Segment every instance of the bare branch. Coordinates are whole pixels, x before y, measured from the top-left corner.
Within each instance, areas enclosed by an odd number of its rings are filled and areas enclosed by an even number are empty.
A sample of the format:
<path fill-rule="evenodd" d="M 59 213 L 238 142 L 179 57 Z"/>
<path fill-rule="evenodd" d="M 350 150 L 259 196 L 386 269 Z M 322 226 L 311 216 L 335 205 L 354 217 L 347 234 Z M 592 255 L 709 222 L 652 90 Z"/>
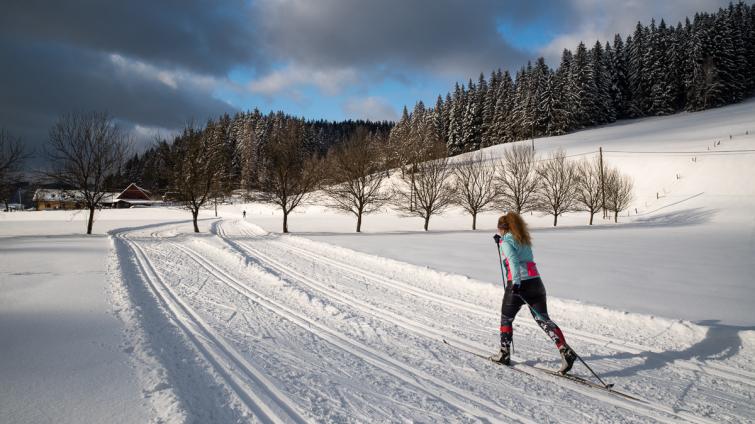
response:
<path fill-rule="evenodd" d="M 633 199 L 633 183 L 631 177 L 620 173 L 617 168 L 607 169 L 606 176 L 606 208 L 610 211 L 614 212 L 614 221 L 618 222 L 618 214 L 622 211 L 628 208 Z"/>
<path fill-rule="evenodd" d="M 4 130 L 0 128 L 0 198 L 5 204 L 5 210 L 8 211 L 8 202 L 21 178 L 20 172 L 24 162 L 30 155 L 26 150 L 20 139 L 14 138 Z"/>
<path fill-rule="evenodd" d="M 538 210 L 542 211 L 554 216 L 554 226 L 557 226 L 558 217 L 566 212 L 574 210 L 576 186 L 575 182 L 576 174 L 576 170 L 574 165 L 566 160 L 565 152 L 560 149 L 549 156 L 548 160 L 539 163 L 536 169 L 540 182 L 537 199 Z"/>
<path fill-rule="evenodd" d="M 364 128 L 357 128 L 354 134 L 342 145 L 335 148 L 329 153 L 326 165 L 327 175 L 324 181 L 323 190 L 331 200 L 330 207 L 353 214 L 357 217 L 357 223 L 356 232 L 361 232 L 362 215 L 374 212 L 387 203 L 390 198 L 389 194 L 382 187 L 383 182 L 388 176 L 383 155 L 383 149 L 384 141 L 373 137 Z"/>
<path fill-rule="evenodd" d="M 308 155 L 304 148 L 304 123 L 298 120 L 290 119 L 282 119 L 274 123 L 268 144 L 263 147 L 262 156 L 262 165 L 259 171 L 259 186 L 261 191 L 257 196 L 258 201 L 279 205 L 283 212 L 283 232 L 288 233 L 288 214 L 303 202 L 318 185 L 322 178 L 322 167 L 316 157 Z"/>
<path fill-rule="evenodd" d="M 489 166 L 491 160 L 483 156 L 482 152 L 476 152 L 470 156 L 468 160 L 460 162 L 454 167 L 453 174 L 455 178 L 454 186 L 455 198 L 455 203 L 460 206 L 472 216 L 472 229 L 476 230 L 476 219 L 478 214 L 492 208 L 493 202 L 496 198 L 496 191 L 494 185 L 495 175 L 495 168 Z"/>
<path fill-rule="evenodd" d="M 194 228 L 194 232 L 199 232 L 197 220 L 199 211 L 210 198 L 213 192 L 213 188 L 221 172 L 221 168 L 218 164 L 220 156 L 220 147 L 215 132 L 215 128 L 211 123 L 203 130 L 196 128 L 193 123 L 188 123 L 180 139 L 180 144 L 177 150 L 177 160 L 174 172 L 174 183 L 179 195 L 179 203 L 192 213 Z"/>
<path fill-rule="evenodd" d="M 506 210 L 512 210 L 520 214 L 534 209 L 536 205 L 534 202 L 538 185 L 536 174 L 536 163 L 534 150 L 528 146 L 520 144 L 504 151 L 504 159 L 495 165 L 499 169 L 495 183 L 499 192 L 497 207 Z"/>
<path fill-rule="evenodd" d="M 448 159 L 445 155 L 441 157 L 416 164 L 412 172 L 400 176 L 401 183 L 394 191 L 394 203 L 397 208 L 407 214 L 421 217 L 425 220 L 424 228 L 427 232 L 431 216 L 443 212 L 454 200 L 454 190 L 450 179 L 452 172 Z M 441 151 L 445 151 L 445 145 L 438 143 L 434 155 L 438 155 Z"/>
<path fill-rule="evenodd" d="M 584 159 L 578 163 L 576 173 L 576 210 L 585 211 L 590 214 L 589 225 L 593 224 L 594 215 L 602 208 L 602 194 L 600 160 L 598 159 L 590 160 Z"/>
<path fill-rule="evenodd" d="M 61 116 L 50 131 L 48 144 L 45 152 L 51 168 L 44 173 L 48 178 L 70 190 L 80 193 L 89 212 L 87 227 L 87 234 L 91 234 L 95 210 L 101 207 L 101 201 L 106 192 L 105 182 L 107 177 L 118 172 L 131 148 L 131 140 L 113 121 L 107 113 L 99 112 L 72 113 Z"/>

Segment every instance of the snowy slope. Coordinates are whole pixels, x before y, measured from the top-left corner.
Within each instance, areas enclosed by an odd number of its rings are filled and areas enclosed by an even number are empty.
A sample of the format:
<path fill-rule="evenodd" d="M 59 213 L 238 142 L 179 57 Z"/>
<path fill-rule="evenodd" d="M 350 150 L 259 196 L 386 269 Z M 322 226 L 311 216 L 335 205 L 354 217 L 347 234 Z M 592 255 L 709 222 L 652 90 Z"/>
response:
<path fill-rule="evenodd" d="M 150 352 L 166 381 L 159 391 L 165 407 L 158 411 L 166 421 L 187 416 L 197 420 L 299 422 L 315 421 L 552 422 L 743 422 L 755 417 L 750 400 L 755 389 L 755 332 L 748 330 L 734 334 L 689 323 L 629 314 L 551 299 L 551 315 L 557 317 L 569 341 L 596 370 L 637 401 L 589 388 L 522 366 L 509 370 L 443 344 L 442 339 L 483 354 L 496 344 L 498 289 L 460 277 L 294 237 L 267 234 L 259 228 L 237 220 L 217 220 L 210 235 L 187 236 L 188 225 L 164 225 L 114 232 L 116 252 L 122 265 L 122 293 L 141 308 L 142 318 L 134 334 L 159 346 Z M 551 368 L 557 366 L 557 351 L 530 320 L 516 321 L 516 360 Z M 587 377 L 586 370 L 578 365 L 574 373 Z"/>
<path fill-rule="evenodd" d="M 624 123 L 534 142 L 542 155 L 562 145 L 571 156 L 604 148 L 607 160 L 635 178 L 637 199 L 629 217 L 587 228 L 584 214 L 567 215 L 554 230 L 549 217 L 527 216 L 534 230 L 535 253 L 549 291 L 549 312 L 564 330 L 568 342 L 606 379 L 635 400 L 548 375 L 529 366 L 557 367 L 557 350 L 523 311 L 515 323 L 515 369 L 500 367 L 442 343 L 443 339 L 472 352 L 490 353 L 497 344 L 501 288 L 490 235 L 498 212 L 487 213 L 481 220 L 482 231 L 469 232 L 470 218 L 456 209 L 432 220 L 429 233 L 422 232 L 420 219 L 402 217 L 390 210 L 365 218 L 364 234 L 353 234 L 354 219 L 319 206 L 302 207 L 289 220 L 295 235 L 279 236 L 280 214 L 272 207 L 252 204 L 222 206 L 219 220 L 205 210 L 199 236 L 191 233 L 188 212 L 168 208 L 102 211 L 94 231 L 111 233 L 111 245 L 102 238 L 71 235 L 84 230 L 83 215 L 62 212 L 0 214 L 0 233 L 3 250 L 0 317 L 0 338 L 12 341 L 0 347 L 0 379 L 4 381 L 0 403 L 4 422 L 103 422 L 110 416 L 126 422 L 234 422 L 750 422 L 755 420 L 755 318 L 750 308 L 755 300 L 750 284 L 755 254 L 754 155 L 721 152 L 754 149 L 755 101 L 716 110 Z M 50 363 L 47 381 L 33 370 Z M 573 373 L 589 378 L 587 370 L 578 363 Z M 48 328 L 61 328 L 63 337 L 51 337 Z M 496 156 L 508 145 L 488 149 Z M 90 336 L 77 340 L 77 328 Z M 84 293 L 76 302 L 65 295 Z M 34 253 L 49 255 L 29 261 Z"/>
<path fill-rule="evenodd" d="M 713 320 L 732 325 L 755 325 L 755 315 L 751 310 L 755 295 L 749 283 L 755 268 L 755 165 L 755 111 L 755 100 L 710 111 L 624 122 L 563 136 L 534 140 L 538 153 L 544 157 L 558 147 L 577 160 L 603 146 L 605 161 L 633 177 L 635 199 L 627 215 L 620 217 L 620 226 L 596 216 L 596 228 L 585 225 L 588 219 L 586 213 L 571 213 L 559 219 L 559 228 L 552 229 L 552 217 L 533 215 L 525 217 L 534 230 L 535 252 L 551 295 L 619 309 L 697 321 Z M 354 218 L 313 206 L 294 215 L 288 223 L 293 232 L 310 238 L 431 268 L 464 275 L 494 284 L 500 279 L 490 238 L 499 212 L 488 213 L 478 219 L 479 232 L 468 231 L 472 220 L 460 210 L 451 210 L 431 220 L 429 233 L 424 233 L 419 218 L 403 218 L 395 214 L 370 215 L 365 218 L 362 235 L 353 233 Z M 280 231 L 280 216 L 266 207 L 249 207 L 249 220 L 269 231 Z M 498 157 L 511 145 L 499 145 L 485 150 L 493 157 Z"/>

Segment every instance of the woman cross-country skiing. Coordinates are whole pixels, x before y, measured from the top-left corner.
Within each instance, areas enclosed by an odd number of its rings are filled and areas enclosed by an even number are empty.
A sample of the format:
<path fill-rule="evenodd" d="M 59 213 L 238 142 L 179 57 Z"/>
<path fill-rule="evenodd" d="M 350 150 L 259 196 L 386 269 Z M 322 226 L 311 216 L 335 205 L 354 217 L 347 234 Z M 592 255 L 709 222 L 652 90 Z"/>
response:
<path fill-rule="evenodd" d="M 494 236 L 503 260 L 502 266 L 506 269 L 507 279 L 504 296 L 502 301 L 500 335 L 501 348 L 499 353 L 492 356 L 491 360 L 507 365 L 510 365 L 510 351 L 513 335 L 513 329 L 512 325 L 516 315 L 525 302 L 532 306 L 531 312 L 536 322 L 556 344 L 561 355 L 562 363 L 559 372 L 565 374 L 570 370 L 577 357 L 575 352 L 566 344 L 563 334 L 559 327 L 548 317 L 546 299 L 546 291 L 535 264 L 531 247 L 531 238 L 525 222 L 517 213 L 509 212 L 498 219 L 498 229 L 499 233 Z"/>

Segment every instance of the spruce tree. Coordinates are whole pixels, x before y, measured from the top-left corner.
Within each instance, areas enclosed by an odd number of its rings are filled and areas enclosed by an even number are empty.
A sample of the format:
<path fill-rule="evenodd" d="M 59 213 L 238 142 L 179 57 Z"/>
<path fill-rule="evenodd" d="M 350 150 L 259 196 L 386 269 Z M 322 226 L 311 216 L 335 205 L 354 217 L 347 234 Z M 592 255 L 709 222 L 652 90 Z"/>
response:
<path fill-rule="evenodd" d="M 629 51 L 628 60 L 628 76 L 631 93 L 631 102 L 629 106 L 629 117 L 640 117 L 645 115 L 649 94 L 649 90 L 645 82 L 645 74 L 647 71 L 645 65 L 645 55 L 647 48 L 647 43 L 645 30 L 638 21 L 631 42 L 627 42 Z"/>
<path fill-rule="evenodd" d="M 645 60 L 650 83 L 650 100 L 648 113 L 652 115 L 666 115 L 674 112 L 673 103 L 674 103 L 670 64 L 671 64 L 669 52 L 669 34 L 664 20 L 662 20 L 657 29 L 653 21 L 650 28 L 650 38 L 648 48 L 645 53 Z"/>
<path fill-rule="evenodd" d="M 588 56 L 588 53 L 584 43 L 580 43 L 571 63 L 570 70 L 570 89 L 573 94 L 573 104 L 572 115 L 574 119 L 574 123 L 577 128 L 581 128 L 594 125 L 597 120 L 595 103 L 598 96 L 591 62 Z"/>

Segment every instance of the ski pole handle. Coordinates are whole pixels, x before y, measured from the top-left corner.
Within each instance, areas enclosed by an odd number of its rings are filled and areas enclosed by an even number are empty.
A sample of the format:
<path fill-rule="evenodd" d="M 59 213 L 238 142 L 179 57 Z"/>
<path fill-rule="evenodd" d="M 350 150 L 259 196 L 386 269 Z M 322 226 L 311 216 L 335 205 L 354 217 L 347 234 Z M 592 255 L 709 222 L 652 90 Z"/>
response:
<path fill-rule="evenodd" d="M 495 234 L 493 237 L 496 243 L 496 249 L 498 253 L 499 261 L 499 265 L 501 272 L 502 279 L 502 283 L 506 288 L 506 281 L 505 274 L 503 268 L 503 263 L 500 250 L 500 240 L 501 238 L 499 234 Z"/>

